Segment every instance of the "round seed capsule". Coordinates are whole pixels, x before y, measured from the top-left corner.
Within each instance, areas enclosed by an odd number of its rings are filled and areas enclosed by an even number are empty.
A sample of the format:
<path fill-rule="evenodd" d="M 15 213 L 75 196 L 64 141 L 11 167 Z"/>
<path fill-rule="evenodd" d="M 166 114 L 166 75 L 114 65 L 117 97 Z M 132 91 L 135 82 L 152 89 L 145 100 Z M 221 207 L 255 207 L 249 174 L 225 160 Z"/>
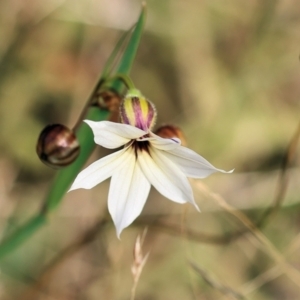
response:
<path fill-rule="evenodd" d="M 67 127 L 61 124 L 53 124 L 45 127 L 39 136 L 36 148 L 36 152 L 43 163 L 52 168 L 57 169 L 70 165 L 78 156 L 80 152 L 80 147 L 74 132 Z"/>

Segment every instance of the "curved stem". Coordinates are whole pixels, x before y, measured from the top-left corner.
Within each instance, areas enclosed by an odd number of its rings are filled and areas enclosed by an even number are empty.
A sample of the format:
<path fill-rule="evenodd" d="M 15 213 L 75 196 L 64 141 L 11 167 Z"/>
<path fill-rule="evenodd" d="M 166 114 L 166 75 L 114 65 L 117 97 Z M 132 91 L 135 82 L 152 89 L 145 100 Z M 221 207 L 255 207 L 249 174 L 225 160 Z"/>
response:
<path fill-rule="evenodd" d="M 107 82 L 118 80 L 119 80 L 129 89 L 135 89 L 135 87 L 133 83 L 133 82 L 128 75 L 119 73 L 117 74 L 116 74 L 108 79 L 107 78 Z"/>

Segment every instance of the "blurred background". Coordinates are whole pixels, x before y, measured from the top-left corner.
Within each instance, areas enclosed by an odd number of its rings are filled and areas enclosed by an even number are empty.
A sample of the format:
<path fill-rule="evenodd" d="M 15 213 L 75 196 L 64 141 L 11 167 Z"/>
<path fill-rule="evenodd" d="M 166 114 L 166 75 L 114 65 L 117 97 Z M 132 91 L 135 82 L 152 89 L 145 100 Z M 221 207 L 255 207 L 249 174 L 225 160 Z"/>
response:
<path fill-rule="evenodd" d="M 232 175 L 216 174 L 202 181 L 191 181 L 196 200 L 202 211 L 201 215 L 190 206 L 177 205 L 165 199 L 152 189 L 142 216 L 122 233 L 121 241 L 117 239 L 113 225 L 94 227 L 107 213 L 108 181 L 91 190 L 79 190 L 66 195 L 62 204 L 42 229 L 16 251 L 7 256 L 0 264 L 0 299 L 86 300 L 103 299 L 129 299 L 133 284 L 131 269 L 134 259 L 132 254 L 136 238 L 149 225 L 143 246 L 144 253 L 150 252 L 137 287 L 136 299 L 150 300 L 193 299 L 209 300 L 222 299 L 299 299 L 300 289 L 300 214 L 299 146 L 289 147 L 299 125 L 300 70 L 299 55 L 300 7 L 297 0 L 207 1 L 149 0 L 146 27 L 131 74 L 136 86 L 156 105 L 158 113 L 158 125 L 165 123 L 178 125 L 183 130 L 189 146 L 219 168 L 227 170 L 236 169 Z M 92 89 L 105 62 L 121 34 L 135 23 L 140 12 L 141 2 L 132 0 L 91 0 L 79 1 L 47 0 L 43 1 L 1 0 L 0 5 L 0 230 L 1 237 L 10 224 L 21 224 L 40 209 L 55 173 L 39 161 L 35 151 L 37 137 L 45 125 L 52 123 L 61 123 L 73 127 Z M 282 207 L 267 219 L 261 231 L 251 230 L 237 237 L 236 232 L 244 230 L 259 220 L 276 199 Z M 98 147 L 88 163 L 110 152 Z M 282 165 L 286 156 L 290 163 Z"/>

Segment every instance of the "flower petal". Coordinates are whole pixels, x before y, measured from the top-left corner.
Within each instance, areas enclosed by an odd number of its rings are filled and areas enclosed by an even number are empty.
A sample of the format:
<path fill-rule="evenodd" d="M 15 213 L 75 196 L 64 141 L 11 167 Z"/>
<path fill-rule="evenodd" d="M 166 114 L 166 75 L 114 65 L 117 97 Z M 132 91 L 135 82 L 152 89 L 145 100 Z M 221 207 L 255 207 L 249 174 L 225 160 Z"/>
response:
<path fill-rule="evenodd" d="M 90 189 L 111 176 L 118 166 L 119 167 L 127 162 L 129 158 L 129 152 L 127 147 L 121 150 L 107 156 L 93 163 L 85 169 L 78 174 L 76 178 L 69 191 L 81 188 Z"/>
<path fill-rule="evenodd" d="M 126 165 L 120 166 L 112 176 L 108 200 L 108 208 L 117 230 L 117 236 L 120 237 L 122 230 L 131 224 L 138 216 L 141 212 L 143 208 L 149 193 L 151 185 L 142 172 L 139 165 L 136 162 L 136 158 L 133 149 L 130 152 L 130 159 L 126 161 Z"/>
<path fill-rule="evenodd" d="M 96 143 L 106 148 L 112 149 L 117 148 L 127 143 L 131 140 L 141 137 L 147 133 L 140 129 L 130 125 L 111 122 L 109 121 L 104 121 L 96 122 L 88 120 L 84 121 L 90 126 L 93 131 L 95 143 Z"/>
<path fill-rule="evenodd" d="M 180 146 L 181 144 L 181 143 L 180 139 L 174 138 L 170 139 L 162 138 L 156 135 L 151 132 L 150 134 L 150 138 L 146 138 L 143 140 L 148 140 L 152 146 L 154 146 L 156 149 L 170 151 L 168 150 L 174 149 Z"/>
<path fill-rule="evenodd" d="M 188 148 L 182 146 L 175 148 L 168 151 L 164 151 L 164 155 L 176 164 L 188 177 L 197 178 L 204 178 L 215 172 L 230 173 L 234 172 L 232 170 L 227 172 L 223 170 L 216 168 L 200 155 Z"/>
<path fill-rule="evenodd" d="M 138 163 L 146 177 L 150 182 L 162 195 L 171 200 L 178 203 L 182 203 L 189 202 L 193 204 L 199 210 L 194 200 L 193 193 L 190 185 L 186 177 L 178 167 L 171 161 L 167 158 L 161 154 L 161 150 L 158 150 L 150 146 L 149 150 L 150 154 L 146 151 L 142 151 L 138 153 Z"/>

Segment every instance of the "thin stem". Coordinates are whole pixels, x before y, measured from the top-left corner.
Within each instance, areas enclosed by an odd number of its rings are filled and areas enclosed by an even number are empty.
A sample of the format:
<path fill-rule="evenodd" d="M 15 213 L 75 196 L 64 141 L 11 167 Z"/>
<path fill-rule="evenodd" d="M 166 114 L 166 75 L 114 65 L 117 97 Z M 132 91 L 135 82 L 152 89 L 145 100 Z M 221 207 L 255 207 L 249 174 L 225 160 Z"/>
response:
<path fill-rule="evenodd" d="M 94 104 L 95 97 L 101 88 L 102 88 L 104 91 L 103 86 L 107 85 L 111 82 L 116 81 L 114 80 L 119 80 L 129 89 L 135 89 L 133 82 L 128 75 L 119 73 L 111 77 L 106 79 L 101 79 L 97 85 L 96 85 L 84 107 L 73 129 L 74 133 L 76 131 L 85 117 L 89 108 Z"/>
<path fill-rule="evenodd" d="M 73 126 L 73 131 L 76 132 L 81 124 L 83 119 L 84 119 L 87 113 L 89 108 L 93 105 L 94 98 L 98 91 L 104 83 L 106 81 L 103 79 L 101 79 L 96 85 L 88 99 L 77 121 L 74 127 Z"/>
<path fill-rule="evenodd" d="M 128 75 L 119 73 L 117 74 L 116 74 L 108 79 L 107 80 L 106 82 L 108 83 L 108 82 L 116 80 L 120 80 L 128 89 L 135 89 L 135 87 L 133 83 L 133 82 Z"/>
<path fill-rule="evenodd" d="M 132 287 L 130 300 L 134 300 L 135 298 L 137 283 L 137 281 L 134 281 L 134 283 Z"/>

